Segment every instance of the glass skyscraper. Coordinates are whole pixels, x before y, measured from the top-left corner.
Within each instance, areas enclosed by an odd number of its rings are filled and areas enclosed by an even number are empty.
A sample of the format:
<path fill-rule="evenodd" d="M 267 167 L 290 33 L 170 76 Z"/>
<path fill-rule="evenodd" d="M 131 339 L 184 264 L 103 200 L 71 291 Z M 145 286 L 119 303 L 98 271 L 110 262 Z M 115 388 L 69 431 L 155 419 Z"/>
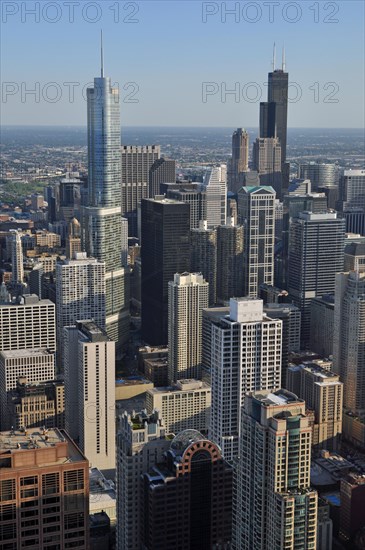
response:
<path fill-rule="evenodd" d="M 111 86 L 111 81 L 109 77 L 104 77 L 102 69 L 101 77 L 94 78 L 94 86 L 87 89 L 88 137 L 88 187 L 86 204 L 83 210 L 83 243 L 88 255 L 106 263 L 106 329 L 109 337 L 117 343 L 117 349 L 127 340 L 129 325 L 129 302 L 128 271 L 122 259 L 123 222 L 121 212 L 121 152 L 119 90 Z"/>

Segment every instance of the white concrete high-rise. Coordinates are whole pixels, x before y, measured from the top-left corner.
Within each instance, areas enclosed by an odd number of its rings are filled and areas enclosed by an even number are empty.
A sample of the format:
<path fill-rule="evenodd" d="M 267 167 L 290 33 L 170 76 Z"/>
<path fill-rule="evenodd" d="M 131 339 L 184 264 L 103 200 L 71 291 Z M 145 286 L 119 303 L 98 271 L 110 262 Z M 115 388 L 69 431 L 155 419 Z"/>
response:
<path fill-rule="evenodd" d="M 281 357 L 282 335 L 282 321 L 268 318 L 264 313 L 262 300 L 256 300 L 248 298 L 231 298 L 230 303 L 230 311 L 229 316 L 222 316 L 220 320 L 216 321 L 212 318 L 211 333 L 211 365 L 212 399 L 210 433 L 210 438 L 221 447 L 224 458 L 229 461 L 234 460 L 238 455 L 239 440 L 241 432 L 241 423 L 240 412 L 246 393 L 258 390 L 272 390 L 279 389 L 281 385 Z"/>
<path fill-rule="evenodd" d="M 91 463 L 91 467 L 95 467 L 111 475 L 116 467 L 115 444 L 115 342 L 111 341 L 104 331 L 93 322 L 89 320 L 81 320 L 72 327 L 64 328 L 65 395 L 66 429 L 74 439 L 78 440 L 80 448 Z"/>
<path fill-rule="evenodd" d="M 271 186 L 265 187 L 242 187 L 238 193 L 238 221 L 244 228 L 244 295 L 256 298 L 259 294 L 260 285 L 265 283 L 274 287 L 274 256 L 275 234 L 275 201 L 276 195 L 274 190 Z"/>
<path fill-rule="evenodd" d="M 22 245 L 21 238 L 21 232 L 14 230 L 10 230 L 9 242 L 10 246 L 11 255 L 12 271 L 12 285 L 22 284 L 24 280 L 23 255 Z"/>
<path fill-rule="evenodd" d="M 40 300 L 38 296 L 34 295 L 26 295 L 18 299 L 17 303 L 6 303 L 0 304 L 0 351 L 21 350 L 38 348 L 47 349 L 54 353 L 56 350 L 56 323 L 55 304 L 49 300 Z"/>
<path fill-rule="evenodd" d="M 316 549 L 317 511 L 317 492 L 310 488 L 311 436 L 312 431 L 306 414 L 305 401 L 285 390 L 280 390 L 275 392 L 259 391 L 245 397 L 244 407 L 242 411 L 242 425 L 239 458 L 235 466 L 236 471 L 235 480 L 233 522 L 233 549 L 238 550 L 296 549 L 311 550 Z"/>
<path fill-rule="evenodd" d="M 209 230 L 220 225 L 226 225 L 227 197 L 227 167 L 224 163 L 209 169 L 205 175 L 204 182 L 201 187 L 203 194 L 203 215 L 202 219 L 207 221 L 207 226 Z"/>
<path fill-rule="evenodd" d="M 63 328 L 72 325 L 78 320 L 87 319 L 91 319 L 95 321 L 97 325 L 104 329 L 106 328 L 106 293 L 105 270 L 105 263 L 97 261 L 95 258 L 87 258 L 86 253 L 76 253 L 76 259 L 72 260 L 65 260 L 56 264 L 56 302 L 57 324 L 57 334 L 59 357 L 59 365 L 62 360 L 63 347 L 62 344 L 64 335 Z"/>
<path fill-rule="evenodd" d="M 209 306 L 209 285 L 200 273 L 174 274 L 174 280 L 168 283 L 168 340 L 169 358 L 168 363 L 170 384 L 180 379 L 200 378 L 201 374 L 202 342 L 202 310 Z"/>

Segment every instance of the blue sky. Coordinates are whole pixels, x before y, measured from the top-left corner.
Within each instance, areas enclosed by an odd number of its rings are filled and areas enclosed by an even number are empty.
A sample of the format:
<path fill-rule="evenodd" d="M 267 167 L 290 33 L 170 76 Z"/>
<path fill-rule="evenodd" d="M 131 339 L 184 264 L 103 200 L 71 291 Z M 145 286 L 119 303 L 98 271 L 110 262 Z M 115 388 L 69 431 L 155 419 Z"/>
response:
<path fill-rule="evenodd" d="M 281 47 L 285 46 L 287 67 L 290 82 L 289 127 L 363 127 L 364 120 L 364 1 L 350 0 L 333 2 L 308 0 L 290 1 L 250 1 L 202 2 L 198 0 L 132 1 L 105 0 L 92 2 L 82 0 L 26 2 L 1 2 L 1 69 L 2 89 L 1 102 L 1 124 L 86 125 L 86 104 L 81 90 L 99 73 L 99 35 L 101 27 L 104 33 L 105 71 L 121 89 L 121 117 L 124 125 L 245 126 L 258 126 L 259 100 L 266 100 L 266 78 L 271 66 L 273 43 L 277 44 L 277 66 L 281 60 Z M 26 92 L 36 89 L 33 95 Z"/>

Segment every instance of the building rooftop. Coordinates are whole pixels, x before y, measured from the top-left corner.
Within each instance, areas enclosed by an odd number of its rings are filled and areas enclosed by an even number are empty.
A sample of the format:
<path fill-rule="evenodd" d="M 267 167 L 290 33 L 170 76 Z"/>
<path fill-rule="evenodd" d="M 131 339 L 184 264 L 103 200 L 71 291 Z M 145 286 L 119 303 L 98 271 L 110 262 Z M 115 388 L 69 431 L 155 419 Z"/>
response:
<path fill-rule="evenodd" d="M 332 379 L 339 378 L 339 375 L 328 370 L 315 363 L 308 363 L 310 362 L 302 364 L 302 365 L 298 366 L 300 367 L 307 371 L 312 373 L 319 377 L 320 377 L 324 379 Z"/>
<path fill-rule="evenodd" d="M 107 480 L 101 472 L 96 468 L 91 468 L 89 471 L 90 497 L 89 495 L 90 509 L 90 513 L 93 513 L 93 510 L 105 509 L 116 506 L 116 494 L 115 485 L 112 480 Z"/>
<path fill-rule="evenodd" d="M 193 379 L 186 379 L 180 380 L 175 385 L 171 386 L 159 387 L 155 387 L 147 391 L 150 394 L 154 394 L 156 395 L 164 393 L 169 393 L 189 391 L 197 389 L 202 390 L 211 390 L 211 386 L 204 382 L 199 380 Z"/>
<path fill-rule="evenodd" d="M 287 404 L 297 403 L 301 404 L 305 402 L 296 396 L 295 394 L 284 389 L 280 389 L 274 392 L 266 391 L 257 391 L 252 393 L 252 397 L 257 401 L 261 402 L 262 405 L 267 406 L 271 406 L 276 405 L 281 406 Z"/>
<path fill-rule="evenodd" d="M 117 386 L 131 386 L 138 385 L 151 384 L 151 381 L 141 376 L 132 376 L 130 377 L 117 379 L 115 382 L 116 387 Z"/>
<path fill-rule="evenodd" d="M 198 431 L 193 429 L 186 429 L 175 436 L 171 443 L 171 449 L 177 454 L 182 455 L 186 448 L 190 446 L 191 444 L 200 441 L 207 439 Z"/>
<path fill-rule="evenodd" d="M 271 193 L 275 193 L 275 190 L 270 186 L 243 186 L 245 187 L 240 187 L 242 188 L 238 191 L 242 191 L 247 194 L 250 194 L 263 191 Z"/>
<path fill-rule="evenodd" d="M 167 204 L 176 205 L 187 204 L 181 201 L 177 200 L 176 200 L 172 198 L 168 198 L 164 195 L 157 195 L 153 198 L 147 198 L 142 200 L 145 200 L 151 202 Z"/>
<path fill-rule="evenodd" d="M 329 210 L 325 212 L 316 213 L 308 211 L 299 212 L 298 219 L 297 217 L 298 220 L 311 221 L 320 221 L 337 220 L 337 212 L 333 210 Z"/>
<path fill-rule="evenodd" d="M 344 170 L 344 174 L 343 175 L 348 177 L 351 176 L 365 176 L 365 170 L 357 169 L 350 169 L 348 170 Z"/>
<path fill-rule="evenodd" d="M 20 350 L 16 350 L 0 351 L 0 355 L 7 359 L 23 357 L 37 357 L 41 356 L 48 357 L 54 357 L 53 353 L 47 349 L 41 348 L 32 348 L 28 349 Z"/>
<path fill-rule="evenodd" d="M 347 482 L 354 486 L 359 485 L 365 485 L 365 474 L 359 474 L 352 472 L 351 473 L 350 472 L 346 478 L 346 480 Z"/>
<path fill-rule="evenodd" d="M 110 339 L 107 335 L 107 333 L 92 320 L 81 320 L 76 322 L 76 326 L 78 330 L 88 338 L 91 342 L 110 341 Z"/>
<path fill-rule="evenodd" d="M 43 306 L 47 306 L 51 305 L 51 306 L 55 307 L 55 304 L 51 300 L 47 299 L 40 299 L 36 294 L 32 294 L 28 295 L 25 295 L 19 298 L 17 302 L 1 303 L 0 308 L 6 308 L 10 307 L 36 305 Z"/>
<path fill-rule="evenodd" d="M 49 453 L 42 453 L 43 460 L 33 458 L 30 464 L 23 460 L 19 462 L 20 467 L 29 466 L 42 466 L 54 464 L 61 464 L 69 462 L 75 462 L 87 460 L 70 437 L 65 431 L 54 428 L 50 429 L 38 428 L 32 428 L 30 429 L 5 431 L 0 433 L 0 461 L 12 456 L 32 450 L 34 458 L 34 450 L 41 451 L 52 448 L 55 452 L 50 455 Z"/>

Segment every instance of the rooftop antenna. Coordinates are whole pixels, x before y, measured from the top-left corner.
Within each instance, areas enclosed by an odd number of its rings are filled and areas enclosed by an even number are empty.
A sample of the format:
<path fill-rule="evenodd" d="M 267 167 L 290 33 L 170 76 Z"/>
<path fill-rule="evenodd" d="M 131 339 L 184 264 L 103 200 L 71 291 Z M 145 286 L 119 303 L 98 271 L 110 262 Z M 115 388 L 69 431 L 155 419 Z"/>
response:
<path fill-rule="evenodd" d="M 282 55 L 282 69 L 284 73 L 285 71 L 286 64 L 285 61 L 285 49 L 283 46 Z"/>
<path fill-rule="evenodd" d="M 104 64 L 103 47 L 103 32 L 101 29 L 101 78 L 104 78 Z"/>
<path fill-rule="evenodd" d="M 273 50 L 273 55 L 272 66 L 272 70 L 275 71 L 276 57 L 276 46 L 274 41 Z"/>

